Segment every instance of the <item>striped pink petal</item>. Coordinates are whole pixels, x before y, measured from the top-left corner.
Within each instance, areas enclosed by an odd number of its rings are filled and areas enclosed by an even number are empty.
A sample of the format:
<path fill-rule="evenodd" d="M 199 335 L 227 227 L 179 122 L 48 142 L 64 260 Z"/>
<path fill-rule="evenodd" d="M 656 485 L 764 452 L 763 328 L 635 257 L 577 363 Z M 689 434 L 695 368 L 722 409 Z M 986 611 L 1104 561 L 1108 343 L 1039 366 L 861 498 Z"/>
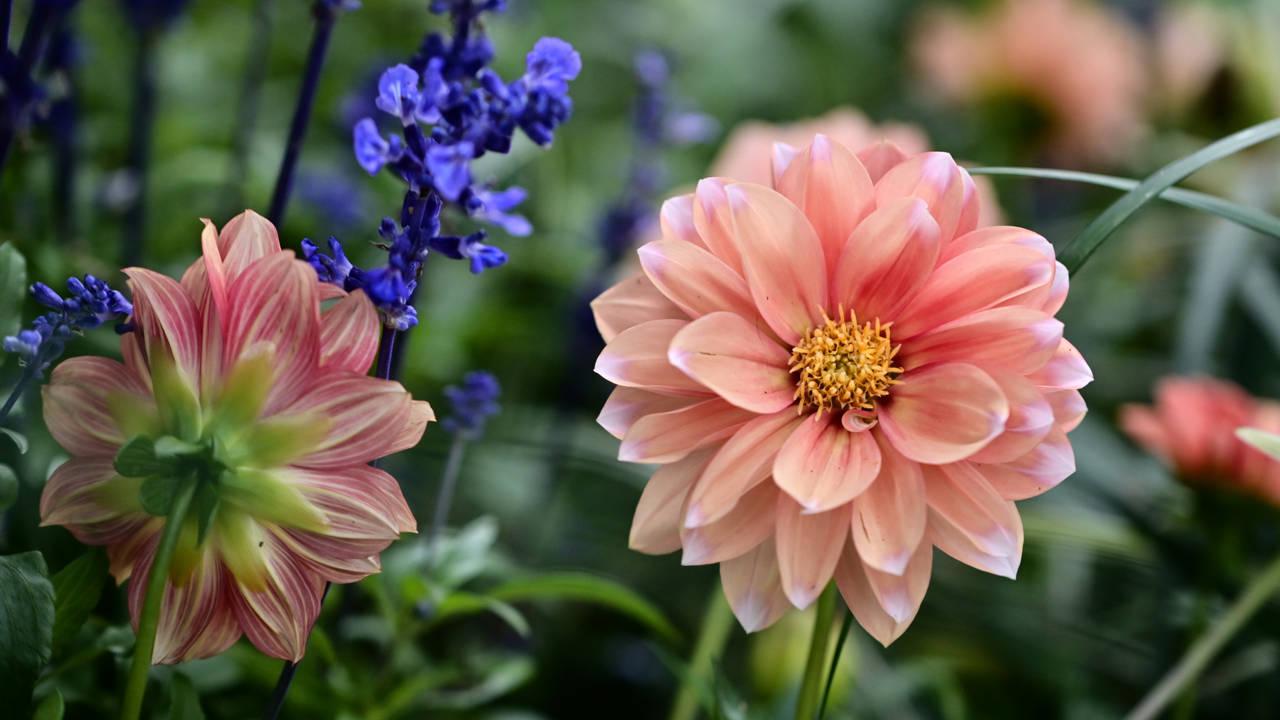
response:
<path fill-rule="evenodd" d="M 189 660 L 211 657 L 225 651 L 241 637 L 241 630 L 228 599 L 230 592 L 230 580 L 222 565 L 204 552 L 189 576 L 178 582 L 172 580 L 165 585 L 152 659 L 152 664 L 173 664 Z M 154 537 L 142 551 L 138 563 L 139 571 L 130 580 L 128 603 L 136 631 L 157 542 Z"/>
<path fill-rule="evenodd" d="M 269 580 L 262 590 L 251 589 L 239 581 L 235 581 L 227 594 L 244 634 L 263 653 L 280 659 L 296 662 L 303 657 L 311 629 L 320 611 L 324 579 L 312 572 L 278 538 L 268 535 L 262 547 Z"/>
<path fill-rule="evenodd" d="M 367 373 L 376 356 L 381 325 L 375 309 L 363 290 L 355 290 L 324 311 L 321 317 L 320 342 L 320 366 L 362 373 Z"/>
<path fill-rule="evenodd" d="M 54 368 L 50 381 L 42 390 L 46 425 L 56 441 L 64 448 L 80 456 L 113 457 L 122 445 L 135 434 L 155 428 L 156 419 L 155 403 L 149 392 L 118 361 L 97 357 L 77 357 L 66 360 Z"/>
<path fill-rule="evenodd" d="M 361 464 L 413 447 L 420 438 L 426 421 L 415 410 L 412 398 L 399 383 L 347 373 L 331 373 L 311 382 L 306 394 L 276 417 L 281 418 L 314 417 L 329 423 L 327 434 L 313 450 L 294 461 L 296 465 L 318 469 L 332 469 Z"/>
<path fill-rule="evenodd" d="M 125 272 L 131 292 L 134 311 L 133 318 L 145 343 L 144 351 L 148 359 L 156 354 L 172 358 L 179 371 L 194 387 L 200 378 L 201 342 L 201 319 L 191 298 L 179 283 L 165 276 L 143 268 L 127 268 Z"/>

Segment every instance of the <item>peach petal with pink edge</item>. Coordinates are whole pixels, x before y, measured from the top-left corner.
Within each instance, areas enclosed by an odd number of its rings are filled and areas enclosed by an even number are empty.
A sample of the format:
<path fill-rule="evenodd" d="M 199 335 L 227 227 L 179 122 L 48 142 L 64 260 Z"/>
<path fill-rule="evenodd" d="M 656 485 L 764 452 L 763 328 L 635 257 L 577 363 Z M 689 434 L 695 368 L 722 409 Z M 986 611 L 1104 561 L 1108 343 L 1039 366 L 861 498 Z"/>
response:
<path fill-rule="evenodd" d="M 1004 431 L 989 444 L 970 458 L 973 462 L 990 463 L 999 463 L 1012 461 L 1024 455 L 1040 444 L 1055 426 L 1055 419 L 1053 409 L 1041 391 L 1021 376 L 1005 373 L 995 373 L 991 376 L 997 381 L 1009 402 L 1010 412 Z"/>
<path fill-rule="evenodd" d="M 773 473 L 776 484 L 808 513 L 820 513 L 845 505 L 864 491 L 876 477 L 881 467 L 880 451 L 870 433 L 851 433 L 828 418 L 807 418 L 792 433 L 780 449 L 773 465 Z"/>
<path fill-rule="evenodd" d="M 831 305 L 854 311 L 861 320 L 879 319 L 889 322 L 904 305 L 911 300 L 927 281 L 935 265 L 939 249 L 939 230 L 925 203 L 917 197 L 897 198 L 878 208 L 859 224 L 842 245 L 833 273 Z"/>
<path fill-rule="evenodd" d="M 638 273 L 621 281 L 591 301 L 592 312 L 599 332 L 606 342 L 612 342 L 617 335 L 629 329 L 654 320 L 687 319 L 686 314 L 662 294 L 643 273 Z"/>
<path fill-rule="evenodd" d="M 1076 467 L 1073 449 L 1065 433 L 1055 429 L 1041 442 L 1024 455 L 1009 462 L 995 465 L 978 465 L 974 466 L 1003 497 L 1009 500 L 1022 500 L 1037 496 L 1055 487 L 1076 471 Z"/>
<path fill-rule="evenodd" d="M 1174 446 L 1173 439 L 1157 413 L 1150 407 L 1134 404 L 1126 404 L 1119 409 L 1118 424 L 1124 433 L 1155 455 L 1166 461 L 1172 460 Z"/>
<path fill-rule="evenodd" d="M 784 142 L 773 142 L 771 149 L 770 181 L 773 187 L 777 188 L 793 162 L 800 154 L 802 150 Z M 753 181 L 747 177 L 737 177 L 738 180 Z"/>
<path fill-rule="evenodd" d="M 829 271 L 833 269 L 847 238 L 874 207 L 874 189 L 869 175 L 856 156 L 842 145 L 832 142 L 826 135 L 816 134 L 808 147 L 795 156 L 775 183 L 775 188 L 805 214 L 821 242 Z"/>
<path fill-rule="evenodd" d="M 307 390 L 319 361 L 320 317 L 315 270 L 305 263 L 294 259 L 292 253 L 283 251 L 257 261 L 246 268 L 232 283 L 229 290 L 230 312 L 225 324 L 226 334 L 223 350 L 223 365 L 231 368 L 237 359 L 256 343 L 273 344 L 276 376 L 269 393 L 265 413 L 273 414 L 291 403 Z"/>
<path fill-rule="evenodd" d="M 1055 274 L 1042 308 L 1048 314 L 1056 314 L 1065 303 L 1069 290 L 1069 270 L 1060 262 L 1055 262 Z"/>
<path fill-rule="evenodd" d="M 1041 368 L 1050 360 L 1062 339 L 1063 325 L 1060 321 L 1038 310 L 1022 307 L 997 307 L 967 315 L 903 342 L 901 365 L 907 371 L 934 363 L 957 362 L 971 363 L 993 373 L 1001 372 L 1025 375 Z"/>
<path fill-rule="evenodd" d="M 200 332 L 201 322 L 192 300 L 180 284 L 168 277 L 143 268 L 128 268 L 123 271 L 127 275 L 134 308 L 133 319 L 146 343 L 144 354 L 149 357 L 154 353 L 173 358 L 178 369 L 194 387 L 200 376 L 200 361 L 201 357 Z"/>
<path fill-rule="evenodd" d="M 925 534 L 927 511 L 923 474 L 920 465 L 901 456 L 880 433 L 872 433 L 877 442 L 882 458 L 880 473 L 868 488 L 853 501 L 852 509 L 851 532 L 854 548 L 865 564 L 878 570 L 893 574 L 902 574 Z"/>
<path fill-rule="evenodd" d="M 975 312 L 999 305 L 1019 302 L 1031 295 L 1048 287 L 1052 281 L 1055 262 L 1034 249 L 1016 245 L 982 247 L 962 254 L 938 266 L 913 301 L 906 306 L 894 326 L 894 338 L 901 341 Z M 1042 307 L 1044 294 L 1032 298 L 1031 307 Z"/>
<path fill-rule="evenodd" d="M 942 518 L 948 525 L 964 535 L 972 546 L 981 552 L 992 556 L 1007 557 L 1016 553 L 1021 544 L 1018 529 L 1020 521 L 1016 507 L 997 492 L 980 472 L 971 463 L 953 463 L 948 465 L 924 467 L 925 486 L 931 519 Z"/>
<path fill-rule="evenodd" d="M 903 573 L 899 574 L 886 573 L 864 564 L 863 569 L 873 593 L 882 610 L 897 624 L 910 623 L 917 613 L 929 584 L 932 567 L 933 548 L 931 544 L 923 543 L 912 555 Z"/>
<path fill-rule="evenodd" d="M 362 290 L 357 290 L 347 295 L 322 313 L 320 333 L 320 365 L 363 374 L 367 373 L 377 354 L 380 330 L 380 324 L 376 309 Z"/>
<path fill-rule="evenodd" d="M 1070 432 L 1078 427 L 1087 413 L 1087 407 L 1083 398 L 1079 391 L 1075 390 L 1045 392 L 1045 396 L 1053 411 L 1057 427 L 1064 432 Z"/>
<path fill-rule="evenodd" d="M 262 590 L 256 592 L 235 579 L 228 593 L 240 625 L 248 639 L 263 653 L 273 657 L 294 662 L 300 661 L 305 653 L 308 636 L 320 611 L 324 580 L 320 576 L 307 570 L 304 564 L 275 536 L 268 534 L 262 549 L 269 578 Z"/>
<path fill-rule="evenodd" d="M 682 565 L 699 565 L 721 562 L 743 555 L 774 535 L 779 491 L 770 483 L 761 483 L 745 494 L 729 513 L 716 522 L 694 528 L 682 527 L 680 531 L 683 549 Z"/>
<path fill-rule="evenodd" d="M 888 140 L 882 140 L 857 151 L 857 157 L 868 172 L 871 180 L 876 183 L 890 170 L 908 159 L 909 155 L 893 142 Z"/>
<path fill-rule="evenodd" d="M 76 455 L 114 457 L 120 446 L 129 439 L 129 433 L 120 425 L 132 423 L 145 424 L 148 416 L 155 417 L 155 404 L 148 391 L 118 361 L 97 357 L 74 357 L 59 363 L 52 372 L 50 381 L 42 390 L 46 426 L 59 445 Z M 130 417 L 116 415 L 128 412 Z"/>
<path fill-rule="evenodd" d="M 720 563 L 721 584 L 726 597 L 735 616 L 746 632 L 755 632 L 770 626 L 792 608 L 791 603 L 783 591 L 774 540 L 770 537 L 754 549 L 738 557 Z"/>
<path fill-rule="evenodd" d="M 207 658 L 223 652 L 241 637 L 241 629 L 228 600 L 230 580 L 222 565 L 211 558 L 206 550 L 193 568 L 191 576 L 180 582 L 169 581 L 165 584 L 151 664 L 174 664 L 188 660 Z M 142 551 L 137 564 L 140 570 L 129 582 L 128 602 L 135 631 L 142 606 L 158 540 L 154 535 Z"/>
<path fill-rule="evenodd" d="M 315 448 L 295 461 L 296 465 L 319 469 L 332 469 L 365 463 L 411 447 L 419 442 L 426 421 L 420 408 L 398 382 L 345 373 L 333 373 L 312 381 L 307 393 L 281 413 L 280 417 L 316 416 L 328 419 L 330 423 L 327 434 Z"/>
<path fill-rule="evenodd" d="M 670 198 L 663 202 L 659 214 L 659 221 L 662 238 L 666 240 L 686 242 L 703 249 L 708 249 L 698 232 L 694 219 L 694 197 L 691 193 Z"/>
<path fill-rule="evenodd" d="M 648 554 L 664 554 L 676 551 L 681 548 L 681 513 L 692 487 L 709 462 L 714 451 L 710 449 L 693 453 L 679 461 L 665 465 L 657 470 L 646 484 L 633 516 L 629 538 L 629 549 Z"/>
<path fill-rule="evenodd" d="M 668 350 L 675 335 L 690 323 L 686 320 L 653 320 L 627 329 L 615 336 L 606 346 L 597 359 L 594 372 L 617 385 L 640 388 L 666 394 L 686 396 L 707 396 L 711 394 L 706 388 L 672 365 L 668 358 Z"/>
<path fill-rule="evenodd" d="M 673 337 L 669 345 L 668 360 L 700 385 L 710 389 L 730 403 L 755 413 L 771 414 L 794 404 L 795 382 L 787 368 L 790 354 L 773 340 L 766 331 L 741 316 L 728 312 L 716 312 L 702 317 L 688 324 Z"/>
<path fill-rule="evenodd" d="M 912 556 L 903 576 L 915 579 L 914 583 L 909 580 L 905 586 L 914 606 L 902 621 L 897 621 L 885 611 L 868 576 L 877 571 L 864 565 L 852 548 L 847 548 L 842 555 L 835 573 L 835 579 L 842 597 L 861 626 L 879 642 L 886 647 L 899 637 L 912 622 L 926 591 L 932 563 L 932 546 L 923 542 Z"/>
<path fill-rule="evenodd" d="M 931 508 L 929 514 L 927 540 L 939 549 L 956 560 L 982 571 L 1015 580 L 1020 563 L 1023 538 L 1023 528 L 1019 517 L 1016 529 L 1017 533 L 1017 547 L 1015 552 L 1006 556 L 992 555 L 981 550 L 973 544 L 972 539 L 962 530 Z"/>
<path fill-rule="evenodd" d="M 776 541 L 783 590 L 794 606 L 801 609 L 808 607 L 820 595 L 831 579 L 843 549 L 847 546 L 849 531 L 849 514 L 841 510 L 811 514 L 785 494 L 778 494 Z"/>
<path fill-rule="evenodd" d="M 626 462 L 663 463 L 678 460 L 694 450 L 728 438 L 757 415 L 730 404 L 719 398 L 711 398 L 676 410 L 646 415 L 635 422 L 625 435 L 619 449 L 619 459 Z"/>
<path fill-rule="evenodd" d="M 1028 375 L 1028 379 L 1039 387 L 1049 390 L 1078 390 L 1093 381 L 1092 371 L 1078 350 L 1068 341 L 1063 339 L 1048 362 L 1038 370 Z"/>
<path fill-rule="evenodd" d="M 972 365 L 954 363 L 928 367 L 906 375 L 894 388 L 889 401 L 879 414 L 880 429 L 897 450 L 906 457 L 921 463 L 942 464 L 965 459 L 984 447 L 1003 430 L 1009 414 L 1008 402 L 998 384 L 986 373 Z"/>
<path fill-rule="evenodd" d="M 719 520 L 732 510 L 744 494 L 769 477 L 776 454 L 793 430 L 804 420 L 793 412 L 784 410 L 774 414 L 757 417 L 743 426 L 722 445 L 698 479 L 689 497 L 683 525 L 689 527 L 698 527 Z"/>
<path fill-rule="evenodd" d="M 747 183 L 733 183 L 725 189 L 732 218 L 735 238 L 743 259 L 744 274 L 756 305 L 761 315 L 778 336 L 787 343 L 795 344 L 804 332 L 821 321 L 828 294 L 827 270 L 821 243 L 808 219 L 794 204 L 772 189 Z"/>
<path fill-rule="evenodd" d="M 729 311 L 748 318 L 757 314 L 744 278 L 705 249 L 687 242 L 676 240 L 662 240 L 648 243 L 637 251 L 642 268 L 654 285 L 661 292 L 689 317 L 694 319 L 719 311 Z"/>
<path fill-rule="evenodd" d="M 732 216 L 729 210 L 726 189 L 732 179 L 712 177 L 701 180 L 696 186 L 693 201 L 693 213 L 695 228 L 704 245 L 728 266 L 741 274 L 743 270 L 743 260 L 734 231 Z"/>
<path fill-rule="evenodd" d="M 954 238 L 976 229 L 979 210 L 976 188 L 968 173 L 957 165 L 949 154 L 940 152 L 925 152 L 915 156 L 889 170 L 875 185 L 876 203 L 881 208 L 897 198 L 914 196 L 924 200 L 938 224 L 942 244 L 947 244 Z"/>
<path fill-rule="evenodd" d="M 1018 246 L 1036 250 L 1049 259 L 1053 259 L 1055 255 L 1052 245 L 1042 236 L 1030 230 L 1014 226 L 990 226 L 978 228 L 956 238 L 942 249 L 939 259 L 939 265 L 963 254 L 983 247 Z"/>
<path fill-rule="evenodd" d="M 615 387 L 603 407 L 597 418 L 598 424 L 617 439 L 622 439 L 636 421 L 647 415 L 661 413 L 687 407 L 699 401 L 694 398 L 668 396 L 628 387 Z"/>

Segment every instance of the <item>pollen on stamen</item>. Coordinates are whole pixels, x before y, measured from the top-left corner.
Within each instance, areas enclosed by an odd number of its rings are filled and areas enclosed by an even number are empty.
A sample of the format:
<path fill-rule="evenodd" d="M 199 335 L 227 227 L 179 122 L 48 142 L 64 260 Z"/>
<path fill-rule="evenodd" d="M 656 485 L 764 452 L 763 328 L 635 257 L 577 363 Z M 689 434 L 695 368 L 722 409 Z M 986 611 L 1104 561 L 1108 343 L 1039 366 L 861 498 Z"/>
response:
<path fill-rule="evenodd" d="M 797 376 L 796 397 L 799 413 L 814 409 L 818 414 L 852 409 L 870 413 L 874 412 L 876 399 L 888 396 L 891 387 L 899 383 L 903 369 L 892 364 L 901 347 L 891 343 L 890 327 L 893 323 L 881 323 L 879 319 L 859 324 L 856 313 L 850 310 L 847 321 L 842 305 L 835 320 L 823 312 L 823 323 L 808 330 L 791 352 L 789 370 Z"/>

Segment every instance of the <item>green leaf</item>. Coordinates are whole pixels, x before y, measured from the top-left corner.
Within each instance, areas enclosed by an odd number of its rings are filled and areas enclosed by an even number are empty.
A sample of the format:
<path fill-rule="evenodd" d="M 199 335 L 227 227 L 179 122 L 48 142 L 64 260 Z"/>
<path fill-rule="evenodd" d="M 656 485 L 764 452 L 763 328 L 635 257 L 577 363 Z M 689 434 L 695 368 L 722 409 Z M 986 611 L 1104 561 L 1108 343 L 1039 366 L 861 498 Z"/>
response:
<path fill-rule="evenodd" d="M 430 618 L 434 624 L 454 618 L 488 612 L 492 613 L 504 622 L 522 637 L 528 638 L 531 631 L 528 622 L 518 609 L 507 603 L 491 597 L 464 592 L 453 592 L 435 608 L 435 614 Z"/>
<path fill-rule="evenodd" d="M 1242 205 L 1205 193 L 1171 187 L 1158 194 L 1159 199 L 1188 208 L 1214 214 L 1266 235 L 1280 238 L 1280 218 L 1258 209 Z M 1014 176 L 1038 178 L 1081 183 L 1129 191 L 1138 187 L 1140 182 L 1133 179 L 1081 172 L 1051 169 L 1014 167 L 979 167 L 968 169 L 972 175 Z"/>
<path fill-rule="evenodd" d="M 26 260 L 11 242 L 0 246 L 0 337 L 16 334 L 20 326 L 21 308 L 27 288 Z"/>
<path fill-rule="evenodd" d="M 94 549 L 89 551 L 70 563 L 52 577 L 52 582 L 55 592 L 55 603 L 56 611 L 53 632 L 53 647 L 56 652 L 74 637 L 97 605 L 108 576 L 108 563 L 103 551 Z"/>
<path fill-rule="evenodd" d="M 19 482 L 15 473 L 11 467 L 5 464 L 0 463 L 0 512 L 13 505 L 17 497 L 19 489 Z"/>
<path fill-rule="evenodd" d="M 430 550 L 428 558 L 432 563 L 430 576 L 434 583 L 449 589 L 459 587 L 483 573 L 490 564 L 492 550 L 497 538 L 498 528 L 496 520 L 491 517 L 479 517 L 451 536 L 440 538 Z"/>
<path fill-rule="evenodd" d="M 217 513 L 220 502 L 218 492 L 212 483 L 201 482 L 197 488 L 193 501 L 192 510 L 197 521 L 197 544 L 203 544 L 213 520 Z"/>
<path fill-rule="evenodd" d="M 0 427 L 0 434 L 8 437 L 16 446 L 20 454 L 25 454 L 29 448 L 29 444 L 27 438 L 23 435 L 11 429 Z"/>
<path fill-rule="evenodd" d="M 173 468 L 173 462 L 159 459 L 156 454 L 154 442 L 150 438 L 143 436 L 133 438 L 118 451 L 114 463 L 116 472 L 125 477 L 148 477 L 169 474 Z"/>
<path fill-rule="evenodd" d="M 485 677 L 477 684 L 464 689 L 424 693 L 417 704 L 429 709 L 466 710 L 481 706 L 509 693 L 524 684 L 533 676 L 535 667 L 531 659 L 521 656 L 512 656 L 485 662 Z"/>
<path fill-rule="evenodd" d="M 43 557 L 38 551 L 0 557 L 0 706 L 10 717 L 25 717 L 31 712 L 32 692 L 39 674 L 50 659 L 54 618 L 54 592 Z"/>
<path fill-rule="evenodd" d="M 641 623 L 669 641 L 678 641 L 680 635 L 661 611 L 638 594 L 618 582 L 585 573 L 565 572 L 533 576 L 506 582 L 486 593 L 489 597 L 506 602 L 516 602 L 532 600 L 572 600 L 597 604 L 617 611 Z"/>
<path fill-rule="evenodd" d="M 1274 119 L 1232 134 L 1196 152 L 1170 163 L 1146 178 L 1133 189 L 1118 199 L 1065 246 L 1059 254 L 1059 260 L 1074 274 L 1113 232 L 1139 210 L 1166 190 L 1208 164 L 1280 135 L 1280 119 Z"/>
<path fill-rule="evenodd" d="M 181 673 L 174 673 L 170 685 L 170 705 L 169 720 L 204 720 L 205 716 L 201 708 L 198 694 L 189 678 Z"/>
<path fill-rule="evenodd" d="M 149 514 L 160 517 L 168 516 L 178 492 L 178 484 L 173 477 L 147 477 L 141 484 L 140 491 L 140 498 L 143 509 Z"/>
<path fill-rule="evenodd" d="M 1236 434 L 1242 441 L 1275 459 L 1280 460 L 1280 435 L 1278 435 L 1254 428 L 1243 427 L 1236 430 Z"/>
<path fill-rule="evenodd" d="M 62 720 L 65 713 L 65 703 L 61 692 L 55 687 L 52 693 L 44 698 L 44 699 L 38 706 L 33 716 L 33 720 Z"/>

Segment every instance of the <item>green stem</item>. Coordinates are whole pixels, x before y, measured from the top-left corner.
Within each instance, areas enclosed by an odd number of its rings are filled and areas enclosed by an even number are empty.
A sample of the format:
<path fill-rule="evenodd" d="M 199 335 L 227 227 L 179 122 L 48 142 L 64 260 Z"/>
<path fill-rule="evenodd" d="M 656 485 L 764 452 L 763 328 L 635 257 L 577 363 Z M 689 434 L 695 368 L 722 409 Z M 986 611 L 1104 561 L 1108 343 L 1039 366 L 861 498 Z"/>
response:
<path fill-rule="evenodd" d="M 168 580 L 168 572 L 173 553 L 181 534 L 197 483 L 188 481 L 179 489 L 165 523 L 162 537 L 151 566 L 139 622 L 134 654 L 127 681 L 121 716 L 121 720 L 137 720 L 140 716 L 152 659 L 165 587 Z"/>
<path fill-rule="evenodd" d="M 694 720 L 698 714 L 700 690 L 710 686 L 710 677 L 714 670 L 712 663 L 722 652 L 732 628 L 733 614 L 717 581 L 712 589 L 692 656 L 671 711 L 670 720 Z"/>
<path fill-rule="evenodd" d="M 818 601 L 815 620 L 805 669 L 794 716 L 796 720 L 814 720 L 818 709 L 823 678 L 823 671 L 827 656 L 827 650 L 831 635 L 831 630 L 837 603 L 837 594 L 834 584 L 827 587 Z"/>
<path fill-rule="evenodd" d="M 827 708 L 842 652 L 850 634 L 853 618 L 852 612 L 846 609 L 834 652 L 832 656 L 826 681 L 818 711 L 818 720 L 825 718 Z"/>
<path fill-rule="evenodd" d="M 1152 720 L 1197 679 L 1220 650 L 1244 625 L 1263 604 L 1280 590 L 1280 556 L 1276 557 L 1253 581 L 1236 601 L 1204 635 L 1194 642 L 1178 663 L 1147 695 L 1136 708 L 1126 716 L 1127 720 Z"/>

